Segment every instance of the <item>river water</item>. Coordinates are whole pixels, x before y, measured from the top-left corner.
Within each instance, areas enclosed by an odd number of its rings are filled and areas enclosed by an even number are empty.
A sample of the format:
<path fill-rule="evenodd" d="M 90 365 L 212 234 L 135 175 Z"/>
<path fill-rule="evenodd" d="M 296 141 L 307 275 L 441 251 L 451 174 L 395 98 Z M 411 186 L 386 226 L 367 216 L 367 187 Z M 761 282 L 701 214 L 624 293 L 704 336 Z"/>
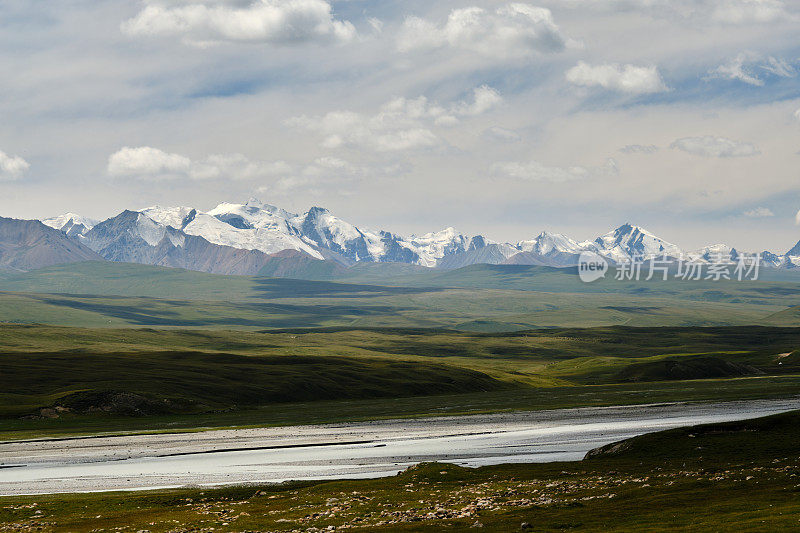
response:
<path fill-rule="evenodd" d="M 689 404 L 685 403 L 599 408 L 587 408 L 305 426 L 178 433 L 5 442 L 0 444 L 0 495 L 143 489 L 170 487 L 273 482 L 291 480 L 377 477 L 391 475 L 421 461 L 443 461 L 469 466 L 517 462 L 541 462 L 579 460 L 592 448 L 644 433 L 688 425 L 752 418 L 800 408 L 800 399 Z"/>

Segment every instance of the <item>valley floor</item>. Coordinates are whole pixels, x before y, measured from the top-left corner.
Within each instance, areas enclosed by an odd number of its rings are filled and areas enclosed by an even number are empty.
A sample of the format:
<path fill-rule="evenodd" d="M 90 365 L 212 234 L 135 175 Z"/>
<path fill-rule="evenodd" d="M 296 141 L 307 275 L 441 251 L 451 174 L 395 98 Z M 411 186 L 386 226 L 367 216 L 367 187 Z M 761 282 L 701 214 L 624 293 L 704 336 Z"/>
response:
<path fill-rule="evenodd" d="M 641 436 L 598 450 L 582 461 L 536 464 L 509 464 L 472 469 L 444 463 L 425 463 L 410 468 L 398 475 L 374 480 L 307 482 L 224 488 L 196 488 L 132 493 L 128 492 L 6 497 L 0 500 L 0 531 L 207 531 L 294 531 L 313 532 L 352 529 L 363 531 L 462 531 L 474 528 L 486 531 L 658 531 L 679 530 L 702 531 L 794 531 L 800 526 L 800 447 L 800 415 L 797 411 L 759 419 L 683 428 Z"/>
<path fill-rule="evenodd" d="M 545 462 L 581 459 L 590 449 L 639 434 L 693 424 L 746 419 L 800 408 L 800 398 L 789 400 L 771 400 L 694 404 L 668 404 L 505 413 L 449 417 L 389 420 L 373 422 L 183 433 L 6 442 L 0 444 L 0 495 L 109 490 L 149 489 L 168 486 L 215 485 L 293 480 L 379 477 L 393 475 L 417 463 L 439 461 L 472 467 L 515 462 Z"/>

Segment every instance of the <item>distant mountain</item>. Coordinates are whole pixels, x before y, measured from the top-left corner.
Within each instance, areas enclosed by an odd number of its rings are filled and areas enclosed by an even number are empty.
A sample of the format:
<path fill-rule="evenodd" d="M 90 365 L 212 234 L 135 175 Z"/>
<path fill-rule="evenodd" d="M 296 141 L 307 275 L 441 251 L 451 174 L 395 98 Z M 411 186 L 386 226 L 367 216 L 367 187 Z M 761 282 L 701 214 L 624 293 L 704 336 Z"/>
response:
<path fill-rule="evenodd" d="M 784 255 L 791 257 L 800 257 L 800 241 L 799 241 Z"/>
<path fill-rule="evenodd" d="M 283 256 L 274 257 L 258 250 L 249 250 L 214 244 L 202 237 L 188 234 L 171 226 L 158 223 L 141 212 L 125 211 L 119 215 L 96 225 L 81 238 L 82 242 L 109 261 L 136 263 L 160 266 L 174 267 L 219 274 L 254 275 L 269 267 L 271 262 L 279 263 L 284 271 L 289 271 L 289 261 Z M 308 254 L 298 251 L 299 256 L 312 259 Z M 294 259 L 301 262 L 306 259 Z"/>
<path fill-rule="evenodd" d="M 88 261 L 102 261 L 103 258 L 85 246 L 61 232 L 35 220 L 19 220 L 0 217 L 0 269 L 13 270 L 32 270 L 59 264 Z"/>
<path fill-rule="evenodd" d="M 438 261 L 436 267 L 444 269 L 453 269 L 476 264 L 503 264 L 511 257 L 517 255 L 518 251 L 513 246 L 506 244 L 496 244 L 492 243 L 481 247 L 471 248 L 465 251 L 447 255 Z"/>
<path fill-rule="evenodd" d="M 633 257 L 665 257 L 679 258 L 682 253 L 679 247 L 661 239 L 639 227 L 625 224 L 598 238 L 594 242 L 598 247 L 599 253 L 617 262 L 621 262 Z"/>
<path fill-rule="evenodd" d="M 179 230 L 186 234 L 202 237 L 210 243 L 246 250 L 255 250 L 268 254 L 288 249 L 303 251 L 318 259 L 324 259 L 313 245 L 305 241 L 300 233 L 288 222 L 292 215 L 275 207 L 252 200 L 245 204 L 234 204 L 222 203 L 207 214 L 188 207 L 166 208 L 156 206 L 141 210 L 141 213 L 162 226 L 169 226 Z"/>
<path fill-rule="evenodd" d="M 581 252 L 589 250 L 599 253 L 599 248 L 593 243 L 579 243 L 562 234 L 542 232 L 534 239 L 518 243 L 516 247 L 520 252 L 509 257 L 504 263 L 509 264 L 536 265 L 551 266 L 571 266 L 576 265 Z"/>
<path fill-rule="evenodd" d="M 695 258 L 700 261 L 710 262 L 720 257 L 738 258 L 740 252 L 724 244 L 711 245 L 690 253 L 638 226 L 625 224 L 592 240 L 578 242 L 562 234 L 543 232 L 532 239 L 513 243 L 497 243 L 480 235 L 468 236 L 451 227 L 440 231 L 406 237 L 384 230 L 373 231 L 358 227 L 338 217 L 323 207 L 313 207 L 303 214 L 292 213 L 275 206 L 252 199 L 243 204 L 222 203 L 205 213 L 191 207 L 151 207 L 136 211 L 127 211 L 100 224 L 72 213 L 49 219 L 45 223 L 86 244 L 108 260 L 171 266 L 221 273 L 262 273 L 277 276 L 306 270 L 338 272 L 338 269 L 366 263 L 393 263 L 450 269 L 476 264 L 504 264 L 567 267 L 576 265 L 582 252 L 594 252 L 615 265 L 637 257 Z M 763 251 L 763 265 L 780 268 L 800 268 L 800 242 L 789 253 L 781 255 Z M 327 262 L 337 266 L 322 266 Z"/>
<path fill-rule="evenodd" d="M 739 253 L 733 248 L 725 244 L 716 244 L 707 246 L 689 255 L 701 258 L 703 261 L 713 262 L 718 261 L 721 259 L 734 261 L 739 257 Z"/>
<path fill-rule="evenodd" d="M 223 203 L 206 213 L 187 207 L 165 208 L 156 206 L 139 211 L 162 226 L 171 226 L 187 234 L 200 236 L 212 243 L 241 249 L 258 250 L 269 254 L 284 250 L 302 251 L 314 258 L 332 260 L 348 266 L 357 262 L 399 262 L 434 267 L 443 257 L 486 246 L 483 237 L 469 237 L 459 234 L 452 228 L 406 239 L 389 232 L 363 230 L 337 217 L 323 207 L 313 207 L 301 215 L 290 213 L 274 206 L 252 199 L 244 204 Z"/>
<path fill-rule="evenodd" d="M 41 222 L 50 227 L 61 231 L 70 237 L 76 237 L 84 234 L 94 226 L 98 221 L 81 216 L 74 213 L 68 213 L 55 217 L 46 219 Z"/>

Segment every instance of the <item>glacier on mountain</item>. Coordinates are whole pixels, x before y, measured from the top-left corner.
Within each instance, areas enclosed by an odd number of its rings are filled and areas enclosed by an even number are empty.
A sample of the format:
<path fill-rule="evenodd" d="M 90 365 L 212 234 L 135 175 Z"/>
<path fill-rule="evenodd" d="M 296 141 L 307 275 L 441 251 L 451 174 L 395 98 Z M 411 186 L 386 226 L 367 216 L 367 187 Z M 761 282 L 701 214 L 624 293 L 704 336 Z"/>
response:
<path fill-rule="evenodd" d="M 241 256 L 233 259 L 236 250 L 263 255 L 248 255 L 246 262 L 250 269 L 267 260 L 267 256 L 288 250 L 304 253 L 315 260 L 332 260 L 344 266 L 365 262 L 413 264 L 426 267 L 455 268 L 478 263 L 532 265 L 563 267 L 576 265 L 581 252 L 592 251 L 616 265 L 635 258 L 662 257 L 712 262 L 721 257 L 736 259 L 740 252 L 724 244 L 711 245 L 688 253 L 640 227 L 627 223 L 592 240 L 580 242 L 558 233 L 542 232 L 532 239 L 513 243 L 494 242 L 480 235 L 468 236 L 451 227 L 435 232 L 405 237 L 386 231 L 361 229 L 321 207 L 313 207 L 301 214 L 292 213 L 252 198 L 245 203 L 222 203 L 205 213 L 191 207 L 169 207 L 153 206 L 135 211 L 128 211 L 101 223 L 72 213 L 44 220 L 45 224 L 81 241 L 110 260 L 145 262 L 169 253 L 174 263 L 177 248 L 182 248 L 190 237 L 203 239 L 193 242 L 193 253 L 208 249 L 243 269 Z M 763 252 L 763 265 L 781 268 L 800 267 L 800 242 L 785 255 Z M 180 259 L 192 269 L 191 262 L 201 260 L 184 251 Z M 204 262 L 205 270 L 213 267 Z"/>

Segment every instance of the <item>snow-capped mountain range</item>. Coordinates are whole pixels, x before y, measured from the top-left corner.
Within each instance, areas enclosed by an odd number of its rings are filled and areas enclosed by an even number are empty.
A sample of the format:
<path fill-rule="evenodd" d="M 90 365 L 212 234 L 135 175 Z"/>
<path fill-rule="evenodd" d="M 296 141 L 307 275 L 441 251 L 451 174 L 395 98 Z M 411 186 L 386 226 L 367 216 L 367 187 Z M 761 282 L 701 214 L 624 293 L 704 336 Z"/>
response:
<path fill-rule="evenodd" d="M 360 262 L 413 264 L 426 267 L 455 268 L 477 263 L 542 265 L 559 267 L 574 266 L 582 252 L 591 251 L 615 264 L 636 256 L 692 257 L 702 261 L 715 261 L 721 256 L 736 258 L 739 252 L 729 246 L 718 244 L 688 253 L 639 227 L 627 224 L 589 241 L 578 242 L 562 234 L 543 232 L 534 238 L 516 243 L 498 243 L 481 236 L 467 236 L 451 228 L 418 236 L 404 237 L 390 232 L 361 229 L 337 217 L 324 208 L 314 207 L 299 215 L 252 199 L 244 204 L 223 203 L 206 213 L 190 207 L 152 207 L 123 213 L 101 222 L 70 213 L 41 221 L 47 225 L 61 231 L 109 260 L 164 265 L 221 273 L 255 274 L 277 254 L 285 261 L 288 250 L 307 260 L 330 261 L 346 267 Z M 767 266 L 790 268 L 800 265 L 800 242 L 786 254 L 762 253 Z"/>

